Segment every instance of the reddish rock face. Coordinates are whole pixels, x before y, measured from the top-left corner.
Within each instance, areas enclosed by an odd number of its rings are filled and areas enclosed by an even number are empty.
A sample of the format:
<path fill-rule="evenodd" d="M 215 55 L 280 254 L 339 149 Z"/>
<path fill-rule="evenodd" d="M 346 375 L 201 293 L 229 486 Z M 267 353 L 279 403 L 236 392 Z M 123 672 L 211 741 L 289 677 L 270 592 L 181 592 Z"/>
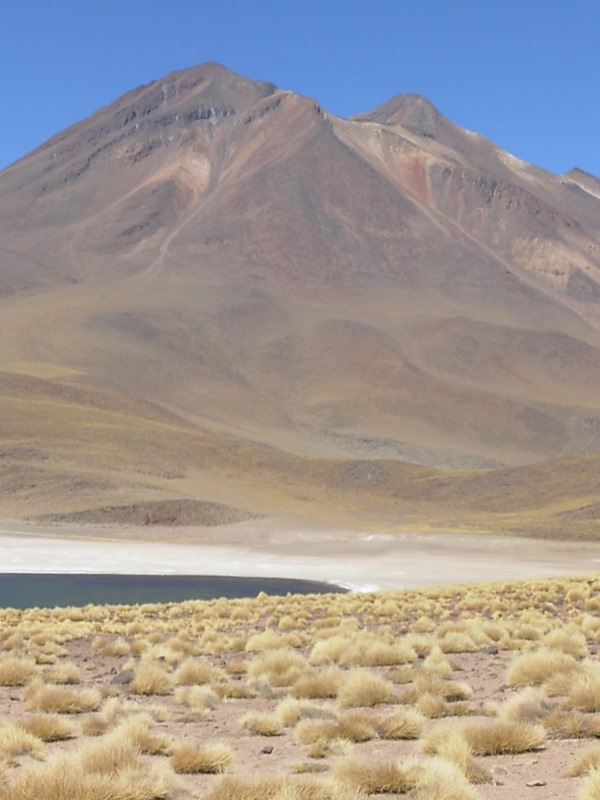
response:
<path fill-rule="evenodd" d="M 234 441 L 274 447 L 281 453 L 323 458 L 386 459 L 442 467 L 511 466 L 597 453 L 600 412 L 600 181 L 576 169 L 559 177 L 519 161 L 480 136 L 458 128 L 421 96 L 398 96 L 372 112 L 347 119 L 333 117 L 312 100 L 239 76 L 215 64 L 204 64 L 138 88 L 57 136 L 0 174 L 0 299 L 6 334 L 0 339 L 0 371 L 20 414 L 15 436 L 44 451 L 46 433 L 28 424 L 25 399 L 49 394 L 118 411 L 210 432 L 217 461 Z M 167 471 L 184 475 L 195 457 L 180 451 Z M 143 445 L 141 460 L 156 465 L 161 457 Z M 85 436 L 73 448 L 82 456 Z"/>

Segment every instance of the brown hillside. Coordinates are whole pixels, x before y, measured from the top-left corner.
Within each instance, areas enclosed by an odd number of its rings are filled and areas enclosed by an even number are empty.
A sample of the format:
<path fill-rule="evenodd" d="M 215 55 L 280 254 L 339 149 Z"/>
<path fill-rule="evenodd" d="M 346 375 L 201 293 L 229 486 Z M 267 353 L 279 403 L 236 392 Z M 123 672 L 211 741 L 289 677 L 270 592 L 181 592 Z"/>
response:
<path fill-rule="evenodd" d="M 600 502 L 596 468 L 600 450 L 600 181 L 578 169 L 558 177 L 519 161 L 482 137 L 455 126 L 422 97 L 398 96 L 374 111 L 348 119 L 336 118 L 308 99 L 207 63 L 140 87 L 63 132 L 0 174 L 0 515 L 11 516 L 106 514 L 102 509 L 172 502 L 171 520 L 183 501 L 224 504 L 236 514 L 288 515 L 363 525 L 458 525 L 592 535 Z"/>

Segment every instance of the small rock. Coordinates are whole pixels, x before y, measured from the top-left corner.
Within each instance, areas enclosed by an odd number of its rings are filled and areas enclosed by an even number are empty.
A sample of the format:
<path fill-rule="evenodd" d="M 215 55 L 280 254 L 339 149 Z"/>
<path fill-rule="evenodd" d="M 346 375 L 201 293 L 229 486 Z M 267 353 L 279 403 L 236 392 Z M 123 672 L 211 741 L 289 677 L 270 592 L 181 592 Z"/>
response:
<path fill-rule="evenodd" d="M 537 779 L 539 780 L 530 781 L 526 783 L 527 788 L 528 787 L 542 787 L 547 785 L 545 781 L 541 780 Z"/>
<path fill-rule="evenodd" d="M 260 754 L 271 754 L 273 751 L 273 746 L 266 746 L 261 749 Z"/>
<path fill-rule="evenodd" d="M 123 685 L 128 684 L 132 682 L 135 676 L 134 670 L 125 670 L 115 675 L 112 679 L 110 683 L 113 684 Z"/>

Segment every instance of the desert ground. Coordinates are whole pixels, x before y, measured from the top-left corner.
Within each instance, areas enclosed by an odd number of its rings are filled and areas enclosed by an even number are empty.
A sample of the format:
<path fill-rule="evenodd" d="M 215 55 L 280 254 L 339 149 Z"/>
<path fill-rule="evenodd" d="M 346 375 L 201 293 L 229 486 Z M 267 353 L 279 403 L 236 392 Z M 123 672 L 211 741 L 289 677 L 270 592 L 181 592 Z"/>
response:
<path fill-rule="evenodd" d="M 5 522 L 0 532 L 2 571 L 94 571 L 278 576 L 324 580 L 355 589 L 345 594 L 250 598 L 134 606 L 92 606 L 62 609 L 0 610 L 0 800 L 159 800 L 337 800 L 398 796 L 431 800 L 598 798 L 600 781 L 600 676 L 597 658 L 600 636 L 600 578 L 593 576 L 600 546 L 466 535 L 330 532 L 257 520 L 221 529 L 154 531 L 150 542 L 144 529 L 56 528 Z"/>

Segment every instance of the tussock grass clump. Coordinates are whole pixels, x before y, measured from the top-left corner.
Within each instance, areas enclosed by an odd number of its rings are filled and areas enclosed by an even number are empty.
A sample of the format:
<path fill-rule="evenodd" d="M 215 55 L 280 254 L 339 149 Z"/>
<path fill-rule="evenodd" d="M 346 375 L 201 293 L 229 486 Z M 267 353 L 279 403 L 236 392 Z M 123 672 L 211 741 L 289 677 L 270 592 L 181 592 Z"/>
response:
<path fill-rule="evenodd" d="M 337 780 L 345 786 L 359 790 L 369 795 L 376 794 L 400 794 L 408 792 L 416 786 L 417 778 L 413 769 L 401 765 L 396 761 L 371 762 L 359 761 L 354 758 L 346 758 L 336 764 L 334 773 Z"/>
<path fill-rule="evenodd" d="M 459 768 L 471 783 L 493 783 L 492 775 L 473 760 L 473 748 L 465 737 L 461 726 L 444 724 L 434 729 L 421 743 L 422 750 L 429 755 L 437 757 L 450 762 Z"/>
<path fill-rule="evenodd" d="M 81 680 L 78 666 L 72 662 L 65 662 L 53 666 L 45 675 L 45 681 L 50 684 L 67 685 L 74 685 L 79 684 Z"/>
<path fill-rule="evenodd" d="M 339 663 L 344 653 L 349 648 L 350 640 L 345 636 L 339 635 L 335 635 L 328 638 L 319 639 L 313 646 L 309 658 L 310 664 L 314 666 L 320 666 L 331 663 Z"/>
<path fill-rule="evenodd" d="M 568 705 L 573 708 L 583 712 L 593 712 L 600 711 L 600 665 L 595 662 L 587 662 L 583 666 L 579 674 L 575 675 L 568 690 Z"/>
<path fill-rule="evenodd" d="M 528 687 L 521 690 L 504 702 L 498 708 L 498 712 L 500 717 L 506 720 L 529 722 L 538 722 L 542 721 L 556 710 L 556 703 L 549 699 L 541 688 L 535 687 Z"/>
<path fill-rule="evenodd" d="M 188 686 L 178 687 L 175 692 L 175 700 L 179 703 L 195 710 L 207 713 L 211 710 L 213 710 L 220 704 L 220 699 L 210 686 L 202 685 Z"/>
<path fill-rule="evenodd" d="M 451 630 L 445 633 L 438 641 L 438 646 L 443 653 L 464 653 L 475 652 L 480 648 L 467 631 Z"/>
<path fill-rule="evenodd" d="M 491 718 L 493 719 L 475 719 L 463 722 L 462 733 L 472 749 L 474 755 L 487 755 L 514 754 L 539 749 L 545 744 L 547 737 L 546 731 L 542 725 L 531 723 Z"/>
<path fill-rule="evenodd" d="M 555 629 L 546 634 L 543 638 L 541 644 L 548 649 L 557 650 L 577 658 L 585 658 L 588 654 L 588 650 L 585 636 L 573 625 L 566 625 Z"/>
<path fill-rule="evenodd" d="M 436 719 L 454 716 L 467 716 L 475 713 L 475 709 L 471 703 L 467 702 L 448 702 L 440 695 L 427 692 L 419 695 L 416 700 L 416 706 L 419 712 L 430 719 Z"/>
<path fill-rule="evenodd" d="M 583 780 L 577 795 L 577 800 L 600 800 L 600 769 L 591 769 Z"/>
<path fill-rule="evenodd" d="M 99 691 L 93 688 L 85 689 L 76 689 L 62 686 L 46 685 L 39 681 L 34 681 L 25 688 L 23 697 L 29 710 L 63 714 L 76 714 L 89 712 L 97 710 L 101 701 L 101 695 Z"/>
<path fill-rule="evenodd" d="M 295 728 L 295 737 L 299 743 L 309 746 L 328 743 L 338 740 L 358 743 L 367 741 L 377 737 L 377 720 L 373 719 L 361 711 L 352 711 L 341 715 L 338 719 L 305 719 L 300 721 Z"/>
<path fill-rule="evenodd" d="M 362 711 L 350 711 L 340 716 L 337 721 L 336 730 L 336 738 L 358 743 L 367 741 L 377 737 L 377 720 L 373 719 Z"/>
<path fill-rule="evenodd" d="M 179 742 L 174 745 L 171 757 L 171 764 L 175 772 L 181 774 L 216 774 L 224 772 L 234 761 L 234 754 L 231 748 L 226 744 L 216 742 L 202 747 L 198 747 L 190 742 Z"/>
<path fill-rule="evenodd" d="M 88 772 L 83 769 L 77 754 L 70 756 L 56 757 L 42 764 L 23 769 L 14 780 L 0 786 L 0 800 L 31 800 L 36 797 L 45 800 L 108 800 L 174 800 L 176 796 L 176 783 L 172 771 L 162 765 L 143 766 L 137 765 L 113 774 L 105 772 Z"/>
<path fill-rule="evenodd" d="M 536 651 L 520 655 L 510 664 L 506 677 L 506 682 L 508 686 L 519 688 L 544 684 L 547 680 L 559 674 L 572 675 L 578 668 L 578 664 L 573 656 L 548 648 L 542 648 Z"/>
<path fill-rule="evenodd" d="M 255 680 L 260 679 L 266 680 L 270 685 L 278 687 L 290 686 L 296 682 L 307 669 L 307 662 L 301 654 L 289 648 L 272 649 L 256 656 L 248 663 L 247 670 L 248 677 Z"/>
<path fill-rule="evenodd" d="M 13 757 L 26 754 L 30 755 L 39 760 L 43 759 L 45 755 L 45 748 L 42 740 L 28 731 L 22 726 L 18 724 L 10 724 L 0 727 L 0 759 L 8 757 Z"/>
<path fill-rule="evenodd" d="M 281 636 L 271 629 L 252 634 L 246 642 L 244 649 L 248 652 L 259 652 L 269 650 L 280 649 L 286 645 Z"/>
<path fill-rule="evenodd" d="M 232 681 L 228 681 L 228 682 L 216 684 L 212 686 L 212 690 L 219 699 L 252 699 L 257 696 L 257 692 L 255 689 L 240 682 Z"/>
<path fill-rule="evenodd" d="M 115 730 L 93 742 L 89 742 L 80 748 L 76 754 L 83 773 L 91 773 L 109 775 L 114 775 L 126 769 L 130 769 L 137 764 L 140 751 L 122 731 Z"/>
<path fill-rule="evenodd" d="M 564 777 L 580 777 L 594 770 L 600 770 L 600 746 L 595 744 L 588 747 L 581 752 L 573 763 L 564 773 Z"/>
<path fill-rule="evenodd" d="M 131 650 L 130 646 L 124 638 L 120 637 L 115 638 L 111 637 L 102 637 L 94 640 L 93 645 L 103 656 L 124 657 L 130 654 Z"/>
<path fill-rule="evenodd" d="M 390 739 L 418 739 L 421 735 L 424 726 L 425 718 L 420 712 L 415 709 L 409 708 L 402 708 L 382 720 L 379 724 L 378 731 L 381 738 Z"/>
<path fill-rule="evenodd" d="M 449 680 L 433 676 L 421 675 L 415 678 L 414 685 L 418 694 L 432 694 L 440 697 L 450 702 L 469 699 L 473 693 L 471 688 L 467 683 Z"/>
<path fill-rule="evenodd" d="M 323 670 L 311 670 L 302 675 L 297 679 L 292 688 L 292 692 L 296 697 L 309 699 L 332 698 L 336 697 L 342 681 L 342 673 L 340 669 L 334 665 Z"/>
<path fill-rule="evenodd" d="M 151 755 L 169 755 L 172 751 L 172 740 L 167 736 L 153 731 L 153 719 L 148 713 L 136 713 L 120 722 L 114 731 L 115 736 L 122 736 L 134 746 L 140 753 Z"/>
<path fill-rule="evenodd" d="M 417 652 L 404 641 L 386 642 L 370 632 L 358 635 L 352 639 L 340 655 L 339 663 L 349 666 L 375 667 L 390 666 L 411 663 L 417 660 Z"/>
<path fill-rule="evenodd" d="M 277 736 L 281 735 L 282 723 L 280 717 L 276 714 L 267 714 L 253 713 L 249 712 L 242 717 L 240 721 L 240 725 L 251 733 L 256 735 L 267 736 Z"/>
<path fill-rule="evenodd" d="M 207 660 L 198 658 L 186 658 L 175 671 L 173 677 L 174 683 L 181 686 L 186 686 L 208 684 L 214 681 L 221 679 L 222 673 L 210 664 Z"/>
<path fill-rule="evenodd" d="M 37 666 L 35 661 L 29 658 L 21 658 L 14 656 L 9 656 L 0 659 L 0 686 L 25 686 L 37 673 Z"/>
<path fill-rule="evenodd" d="M 432 758 L 424 761 L 414 768 L 417 779 L 417 786 L 410 800 L 479 800 L 479 796 L 459 767 L 453 763 L 441 758 Z"/>
<path fill-rule="evenodd" d="M 327 742 L 338 738 L 338 733 L 337 720 L 322 720 L 306 719 L 300 721 L 295 728 L 295 738 L 298 743 L 308 746 L 315 744 L 317 742 Z"/>
<path fill-rule="evenodd" d="M 206 796 L 206 800 L 270 800 L 280 794 L 284 797 L 285 778 L 279 776 L 259 777 L 252 781 L 247 781 L 237 776 L 225 775 L 217 779 Z"/>
<path fill-rule="evenodd" d="M 302 702 L 293 697 L 288 695 L 277 706 L 275 711 L 284 726 L 294 726 L 302 719 L 323 719 L 336 720 L 336 715 L 332 710 L 316 704 L 306 702 Z"/>
<path fill-rule="evenodd" d="M 171 678 L 168 672 L 158 663 L 150 661 L 142 661 L 136 669 L 134 678 L 131 684 L 131 690 L 136 694 L 149 696 L 150 695 L 165 696 L 171 694 L 173 690 L 172 685 Z"/>
<path fill-rule="evenodd" d="M 339 704 L 342 708 L 361 707 L 372 707 L 379 704 L 390 703 L 394 698 L 394 685 L 386 679 L 374 673 L 358 668 L 348 672 L 340 687 L 337 698 Z"/>
<path fill-rule="evenodd" d="M 67 740 L 71 738 L 75 735 L 75 729 L 71 721 L 62 716 L 55 714 L 37 714 L 25 719 L 20 723 L 24 729 L 34 736 L 45 742 L 53 742 Z"/>

